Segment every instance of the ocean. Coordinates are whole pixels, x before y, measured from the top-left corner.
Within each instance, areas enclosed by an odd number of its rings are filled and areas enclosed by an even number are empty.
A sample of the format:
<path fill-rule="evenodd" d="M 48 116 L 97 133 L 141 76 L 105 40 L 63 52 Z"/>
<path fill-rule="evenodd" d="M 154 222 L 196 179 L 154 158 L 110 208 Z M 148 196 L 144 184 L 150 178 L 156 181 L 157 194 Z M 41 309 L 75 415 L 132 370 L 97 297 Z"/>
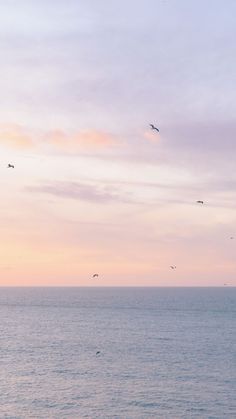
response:
<path fill-rule="evenodd" d="M 207 418 L 211 419 L 236 418 L 236 288 L 77 288 L 0 288 L 0 418 L 14 419 L 31 418 L 44 419 L 117 418 L 121 419 L 164 418 Z"/>

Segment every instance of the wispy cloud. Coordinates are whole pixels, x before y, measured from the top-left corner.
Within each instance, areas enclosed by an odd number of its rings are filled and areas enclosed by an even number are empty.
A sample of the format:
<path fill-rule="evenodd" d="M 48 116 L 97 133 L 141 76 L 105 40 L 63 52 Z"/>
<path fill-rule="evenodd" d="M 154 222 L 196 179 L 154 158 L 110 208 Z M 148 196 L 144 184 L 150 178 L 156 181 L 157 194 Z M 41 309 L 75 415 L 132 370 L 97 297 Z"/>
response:
<path fill-rule="evenodd" d="M 68 152 L 69 151 L 75 151 L 82 148 L 89 149 L 96 149 L 109 147 L 117 145 L 117 141 L 112 135 L 108 133 L 95 130 L 88 130 L 84 131 L 76 132 L 69 134 L 62 130 L 54 130 L 47 133 L 44 137 L 46 143 L 56 148 L 58 148 Z"/>
<path fill-rule="evenodd" d="M 61 182 L 57 181 L 55 182 L 51 182 L 43 185 L 37 186 L 27 187 L 28 191 L 35 193 L 44 193 L 56 196 L 57 197 L 74 199 L 79 200 L 90 201 L 98 203 L 102 203 L 112 201 L 118 201 L 122 198 L 114 188 L 99 185 L 82 183 L 76 182 Z"/>
<path fill-rule="evenodd" d="M 31 131 L 25 127 L 18 124 L 0 124 L 0 143 L 8 147 L 20 149 L 45 148 L 51 148 L 57 151 L 58 150 L 66 152 L 75 152 L 81 150 L 95 150 L 107 148 L 117 145 L 118 143 L 117 139 L 109 133 L 102 131 L 91 129 L 83 131 L 76 131 L 68 133 L 64 130 L 56 129 L 50 131 L 44 132 Z"/>
<path fill-rule="evenodd" d="M 32 136 L 32 135 L 29 130 L 17 124 L 1 124 L 0 127 L 0 143 L 5 145 L 8 146 L 19 149 L 26 149 L 34 147 L 34 142 Z"/>
<path fill-rule="evenodd" d="M 178 205 L 190 207 L 196 207 L 196 199 L 204 199 L 206 208 L 219 208 L 230 209 L 235 208 L 235 195 L 234 191 L 235 181 L 230 182 L 222 180 L 209 179 L 203 182 L 202 180 L 198 182 L 194 181 L 190 183 L 182 181 L 178 183 L 172 182 L 155 182 L 104 180 L 87 179 L 82 182 L 72 181 L 51 181 L 32 186 L 26 188 L 29 192 L 42 194 L 46 194 L 60 198 L 100 203 L 110 203 L 119 202 L 123 204 L 131 204 L 140 205 L 144 208 L 148 207 L 153 208 L 169 207 L 171 205 Z"/>

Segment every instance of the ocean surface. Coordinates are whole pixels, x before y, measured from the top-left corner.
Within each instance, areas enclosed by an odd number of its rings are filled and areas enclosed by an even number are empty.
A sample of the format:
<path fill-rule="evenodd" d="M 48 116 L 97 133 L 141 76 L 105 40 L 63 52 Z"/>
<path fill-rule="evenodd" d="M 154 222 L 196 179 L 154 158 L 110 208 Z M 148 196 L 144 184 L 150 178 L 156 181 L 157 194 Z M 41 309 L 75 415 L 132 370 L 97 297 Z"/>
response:
<path fill-rule="evenodd" d="M 218 288 L 0 288 L 0 418 L 38 418 L 42 419 L 119 418 L 123 419 L 160 418 L 209 418 L 213 419 L 236 418 L 236 288 Z"/>

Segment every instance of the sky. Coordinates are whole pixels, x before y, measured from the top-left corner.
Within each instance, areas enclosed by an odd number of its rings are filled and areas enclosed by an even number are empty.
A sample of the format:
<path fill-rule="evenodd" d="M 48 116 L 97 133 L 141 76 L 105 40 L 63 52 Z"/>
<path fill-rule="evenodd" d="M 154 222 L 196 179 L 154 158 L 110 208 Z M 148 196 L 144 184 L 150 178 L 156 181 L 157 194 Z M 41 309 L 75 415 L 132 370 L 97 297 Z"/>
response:
<path fill-rule="evenodd" d="M 0 179 L 1 195 L 0 218 L 0 286 L 209 286 L 236 285 L 236 183 L 235 160 L 236 153 L 235 88 L 236 63 L 235 48 L 236 29 L 235 25 L 236 1 L 213 0 L 193 2 L 185 0 L 57 0 L 36 2 L 32 0 L 7 0 L 0 3 L 0 153 Z M 159 127 L 159 133 L 150 129 L 150 122 Z M 7 169 L 8 162 L 15 165 L 14 169 Z M 196 204 L 196 200 L 204 200 L 204 205 Z M 99 278 L 92 278 L 93 273 L 99 273 Z"/>

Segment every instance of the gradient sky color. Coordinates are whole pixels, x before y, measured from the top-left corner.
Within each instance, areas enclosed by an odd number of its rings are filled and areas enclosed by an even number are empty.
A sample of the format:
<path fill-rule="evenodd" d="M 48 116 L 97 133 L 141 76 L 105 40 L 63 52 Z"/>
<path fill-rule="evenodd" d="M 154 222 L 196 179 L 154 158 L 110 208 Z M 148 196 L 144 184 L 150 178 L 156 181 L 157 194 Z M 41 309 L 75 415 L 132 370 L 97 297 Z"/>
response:
<path fill-rule="evenodd" d="M 220 286 L 226 283 L 236 286 L 236 185 L 235 162 L 236 151 L 235 90 L 234 82 L 236 71 L 235 43 L 236 31 L 235 22 L 236 2 L 216 0 L 190 2 L 186 0 L 119 0 L 60 0 L 54 1 L 8 0 L 0 4 L 1 54 L 0 173 L 1 190 L 0 225 L 1 233 L 0 250 L 1 254 L 0 285 L 9 286 L 13 285 L 164 286 Z M 149 123 L 155 123 L 160 129 L 159 135 L 149 129 Z M 14 170 L 6 169 L 8 162 L 16 165 Z M 99 278 L 91 279 L 93 272 L 99 272 Z M 204 206 L 196 205 L 196 200 L 204 200 Z M 177 265 L 177 270 L 171 270 L 169 265 Z"/>

